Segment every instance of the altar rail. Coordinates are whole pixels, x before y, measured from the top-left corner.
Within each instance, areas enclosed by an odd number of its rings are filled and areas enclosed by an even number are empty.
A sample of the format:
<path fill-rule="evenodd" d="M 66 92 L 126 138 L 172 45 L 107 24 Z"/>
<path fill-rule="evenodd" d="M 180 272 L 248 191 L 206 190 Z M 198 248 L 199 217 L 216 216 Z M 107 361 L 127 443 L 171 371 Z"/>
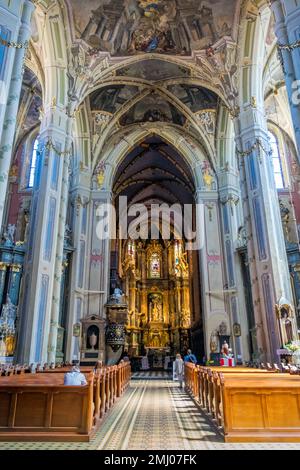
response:
<path fill-rule="evenodd" d="M 35 374 L 23 374 L 0 377 L 0 441 L 89 441 L 101 423 L 101 419 L 114 403 L 125 391 L 129 383 L 131 375 L 131 370 L 129 362 L 121 362 L 118 366 L 102 367 L 95 371 L 82 370 L 87 379 L 87 386 L 64 386 L 64 372 L 70 371 L 70 367 L 64 369 L 47 371 Z"/>
<path fill-rule="evenodd" d="M 298 376 L 257 369 L 242 368 L 204 367 L 186 363 L 185 370 L 186 389 L 197 401 L 203 410 L 216 426 L 223 431 L 225 442 L 300 442 L 300 377 Z"/>

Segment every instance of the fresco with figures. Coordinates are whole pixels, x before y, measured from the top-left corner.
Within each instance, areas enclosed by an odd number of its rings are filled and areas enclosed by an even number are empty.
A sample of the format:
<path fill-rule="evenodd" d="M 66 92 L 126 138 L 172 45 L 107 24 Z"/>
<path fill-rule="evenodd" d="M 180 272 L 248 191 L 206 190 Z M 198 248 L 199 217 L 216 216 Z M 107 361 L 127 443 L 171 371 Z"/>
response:
<path fill-rule="evenodd" d="M 222 37 L 231 36 L 233 23 L 235 15 L 235 2 L 187 0 L 93 0 L 89 2 L 91 8 L 89 13 L 87 8 L 83 9 L 81 0 L 72 0 L 72 6 L 74 14 L 75 26 L 77 37 L 85 40 L 93 48 L 108 52 L 113 55 L 132 55 L 138 53 L 149 53 L 153 52 L 168 54 L 190 55 L 193 50 L 200 50 L 214 44 Z"/>

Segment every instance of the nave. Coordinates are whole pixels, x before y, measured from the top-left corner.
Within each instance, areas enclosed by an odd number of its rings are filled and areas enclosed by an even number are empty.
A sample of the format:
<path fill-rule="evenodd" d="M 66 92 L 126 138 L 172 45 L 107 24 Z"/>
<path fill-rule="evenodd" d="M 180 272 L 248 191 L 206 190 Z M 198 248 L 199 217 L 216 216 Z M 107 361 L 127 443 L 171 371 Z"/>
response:
<path fill-rule="evenodd" d="M 147 373 L 143 373 L 143 380 L 134 375 L 130 385 L 125 393 L 108 413 L 98 431 L 90 443 L 60 443 L 0 442 L 0 450 L 119 450 L 184 450 L 188 451 L 199 450 L 226 450 L 251 449 L 274 450 L 300 450 L 300 444 L 291 443 L 283 444 L 278 443 L 224 444 L 222 435 L 212 425 L 189 395 L 167 376 L 163 374 L 149 372 L 147 378 Z"/>

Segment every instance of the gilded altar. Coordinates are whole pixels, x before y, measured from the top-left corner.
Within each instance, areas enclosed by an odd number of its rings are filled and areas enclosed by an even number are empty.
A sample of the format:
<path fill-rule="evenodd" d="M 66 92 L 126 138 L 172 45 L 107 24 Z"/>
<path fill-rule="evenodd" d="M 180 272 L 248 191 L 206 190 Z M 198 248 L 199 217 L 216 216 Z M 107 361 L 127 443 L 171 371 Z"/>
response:
<path fill-rule="evenodd" d="M 132 355 L 141 355 L 150 350 L 159 350 L 174 354 L 183 349 L 183 337 L 185 346 L 191 324 L 190 291 L 190 267 L 188 255 L 184 250 L 184 242 L 177 240 L 165 242 L 156 240 L 149 242 L 127 240 L 124 244 L 122 262 L 119 267 L 119 271 L 128 305 L 128 321 L 126 327 L 126 346 Z"/>

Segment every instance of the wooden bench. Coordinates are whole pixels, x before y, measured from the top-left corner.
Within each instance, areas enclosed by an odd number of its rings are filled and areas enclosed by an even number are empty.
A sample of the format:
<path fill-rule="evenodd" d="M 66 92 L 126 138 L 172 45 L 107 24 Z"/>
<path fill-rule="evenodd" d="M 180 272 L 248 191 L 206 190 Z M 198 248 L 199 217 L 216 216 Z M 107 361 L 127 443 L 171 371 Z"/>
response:
<path fill-rule="evenodd" d="M 224 374 L 220 378 L 224 420 L 224 428 L 225 442 L 300 442 L 300 377 L 283 374 L 270 376 L 255 376 L 249 377 L 228 375 Z"/>
<path fill-rule="evenodd" d="M 88 386 L 64 386 L 64 373 L 70 371 L 70 367 L 56 372 L 52 370 L 44 370 L 43 373 L 15 375 L 0 377 L 0 441 L 89 441 L 97 428 L 105 412 L 112 406 L 115 401 L 125 390 L 129 383 L 131 372 L 130 364 L 121 362 L 118 366 L 102 367 L 94 372 L 83 371 L 88 382 Z"/>
<path fill-rule="evenodd" d="M 189 382 L 187 390 L 191 392 L 207 415 L 215 422 L 218 427 L 223 429 L 226 442 L 243 442 L 269 441 L 275 442 L 279 440 L 296 442 L 300 441 L 300 377 L 286 374 L 278 374 L 276 370 L 270 370 L 239 368 L 225 368 L 215 367 L 211 368 L 186 364 L 186 378 Z M 198 380 L 198 386 L 191 384 L 191 380 Z M 192 391 L 198 392 L 195 396 Z M 287 393 L 287 400 L 284 399 Z"/>
<path fill-rule="evenodd" d="M 49 377 L 42 377 L 25 375 L 26 379 L 20 376 L 2 378 L 0 382 L 0 441 L 6 441 L 89 441 L 93 430 L 94 394 L 94 374 L 89 374 L 87 386 L 63 386 L 63 375 L 52 375 Z"/>

